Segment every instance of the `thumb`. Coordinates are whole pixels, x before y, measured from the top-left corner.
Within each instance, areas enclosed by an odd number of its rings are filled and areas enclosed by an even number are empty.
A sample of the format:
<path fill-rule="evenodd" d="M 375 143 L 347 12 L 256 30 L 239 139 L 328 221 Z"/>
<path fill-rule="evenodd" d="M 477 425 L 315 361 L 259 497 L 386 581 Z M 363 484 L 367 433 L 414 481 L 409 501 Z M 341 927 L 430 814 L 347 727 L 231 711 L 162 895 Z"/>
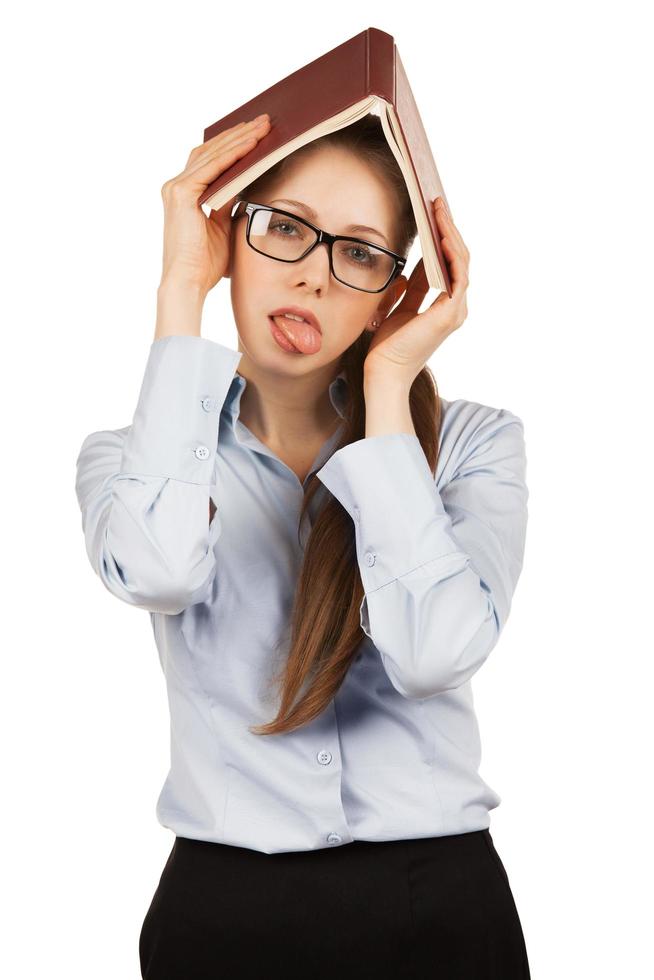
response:
<path fill-rule="evenodd" d="M 403 276 L 399 277 L 406 283 L 406 290 L 403 296 L 398 310 L 403 312 L 416 311 L 418 310 L 429 288 L 422 256 L 412 271 L 408 280 Z"/>
<path fill-rule="evenodd" d="M 394 298 L 392 304 L 393 308 L 395 305 L 406 292 L 409 282 L 406 276 L 402 275 L 398 277 L 395 286 Z"/>

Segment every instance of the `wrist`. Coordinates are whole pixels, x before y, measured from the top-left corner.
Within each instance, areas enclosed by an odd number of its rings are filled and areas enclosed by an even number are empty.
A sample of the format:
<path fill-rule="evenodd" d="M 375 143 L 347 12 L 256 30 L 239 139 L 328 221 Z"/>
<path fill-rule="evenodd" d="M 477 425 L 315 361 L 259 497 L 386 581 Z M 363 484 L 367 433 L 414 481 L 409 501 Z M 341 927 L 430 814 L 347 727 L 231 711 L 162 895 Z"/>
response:
<path fill-rule="evenodd" d="M 415 376 L 409 377 L 396 368 L 380 366 L 368 366 L 364 364 L 363 379 L 363 388 L 365 397 L 378 398 L 390 397 L 397 400 L 408 398 Z"/>
<path fill-rule="evenodd" d="M 364 395 L 366 415 L 365 428 L 365 437 L 404 432 L 410 434 L 415 434 L 410 408 L 409 396 L 412 382 L 399 375 L 388 372 L 364 373 Z"/>
<path fill-rule="evenodd" d="M 157 289 L 157 295 L 163 297 L 183 297 L 188 300 L 203 304 L 207 294 L 207 290 L 194 281 L 171 275 L 167 277 L 162 278 Z"/>
<path fill-rule="evenodd" d="M 206 293 L 204 289 L 193 283 L 170 279 L 162 279 L 157 291 L 157 317 L 155 333 L 155 339 L 171 335 L 200 335 L 201 329 L 202 314 Z"/>

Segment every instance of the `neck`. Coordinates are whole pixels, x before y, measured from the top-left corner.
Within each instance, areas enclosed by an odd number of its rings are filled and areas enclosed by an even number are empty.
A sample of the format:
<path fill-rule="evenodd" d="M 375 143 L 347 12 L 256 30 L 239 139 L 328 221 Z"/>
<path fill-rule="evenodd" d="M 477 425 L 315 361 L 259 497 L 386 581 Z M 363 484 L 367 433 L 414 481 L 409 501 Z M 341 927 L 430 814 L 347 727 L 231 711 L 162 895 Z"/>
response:
<path fill-rule="evenodd" d="M 262 442 L 288 450 L 326 438 L 334 432 L 342 420 L 331 401 L 328 388 L 338 372 L 332 364 L 312 374 L 294 379 L 261 371 L 244 354 L 238 366 L 238 372 L 247 382 L 240 401 L 239 418 Z"/>

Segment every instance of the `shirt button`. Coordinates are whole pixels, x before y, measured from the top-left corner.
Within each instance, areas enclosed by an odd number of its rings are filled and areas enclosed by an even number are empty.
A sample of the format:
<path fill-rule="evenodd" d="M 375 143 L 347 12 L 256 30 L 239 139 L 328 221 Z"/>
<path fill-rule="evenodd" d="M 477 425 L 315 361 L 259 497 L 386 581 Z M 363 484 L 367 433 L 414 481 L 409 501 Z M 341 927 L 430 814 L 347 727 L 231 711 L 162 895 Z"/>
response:
<path fill-rule="evenodd" d="M 204 445 L 200 445 L 196 447 L 194 453 L 197 458 L 203 460 L 208 458 L 210 454 L 208 447 Z"/>
<path fill-rule="evenodd" d="M 214 401 L 210 397 L 206 397 L 202 399 L 202 405 L 203 409 L 207 412 L 211 412 L 214 407 Z"/>
<path fill-rule="evenodd" d="M 332 844 L 336 844 L 342 842 L 342 837 L 337 833 L 333 832 L 328 835 L 326 839 L 328 843 Z"/>
<path fill-rule="evenodd" d="M 332 755 L 329 751 L 325 750 L 321 750 L 317 755 L 317 759 L 322 765 L 326 765 L 330 763 L 332 759 Z"/>
<path fill-rule="evenodd" d="M 365 555 L 365 559 L 366 563 L 370 566 L 374 565 L 376 559 L 376 555 L 375 554 L 371 552 L 367 552 Z"/>

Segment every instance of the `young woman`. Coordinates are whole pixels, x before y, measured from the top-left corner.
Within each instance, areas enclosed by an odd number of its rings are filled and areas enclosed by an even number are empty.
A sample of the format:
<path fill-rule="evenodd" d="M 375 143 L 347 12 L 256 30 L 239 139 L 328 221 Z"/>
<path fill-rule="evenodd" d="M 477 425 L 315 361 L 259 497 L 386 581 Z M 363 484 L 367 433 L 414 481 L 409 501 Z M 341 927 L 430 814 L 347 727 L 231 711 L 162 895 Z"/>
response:
<path fill-rule="evenodd" d="M 296 151 L 208 219 L 196 201 L 207 185 L 269 131 L 269 117 L 241 123 L 193 150 L 183 172 L 164 185 L 164 259 L 156 329 L 132 426 L 87 435 L 78 458 L 77 488 L 88 555 L 103 584 L 121 600 L 149 611 L 167 685 L 171 715 L 171 767 L 157 804 L 157 818 L 176 838 L 140 931 L 141 975 L 148 980 L 206 980 L 216 977 L 528 979 L 527 953 L 509 879 L 489 833 L 489 812 L 501 799 L 479 776 L 480 744 L 470 683 L 501 635 L 522 565 L 527 516 L 523 422 L 508 410 L 439 397 L 427 360 L 466 317 L 469 253 L 442 200 L 433 202 L 454 289 L 418 314 L 428 288 L 421 261 L 408 279 L 401 272 L 416 229 L 405 185 L 374 115 Z M 202 306 L 209 289 L 229 276 L 239 351 L 200 336 Z"/>

